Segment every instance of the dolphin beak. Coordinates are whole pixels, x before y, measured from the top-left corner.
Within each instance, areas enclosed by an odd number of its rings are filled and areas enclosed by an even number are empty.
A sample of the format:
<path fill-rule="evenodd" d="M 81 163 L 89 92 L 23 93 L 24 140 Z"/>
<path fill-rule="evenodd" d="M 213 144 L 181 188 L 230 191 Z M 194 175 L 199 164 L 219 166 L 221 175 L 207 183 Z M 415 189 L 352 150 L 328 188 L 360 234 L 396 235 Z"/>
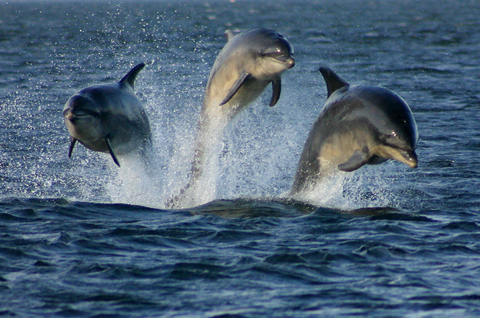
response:
<path fill-rule="evenodd" d="M 292 57 L 290 57 L 287 61 L 288 64 L 290 64 L 289 68 L 293 68 L 295 65 L 295 59 Z"/>
<path fill-rule="evenodd" d="M 70 121 L 75 119 L 76 117 L 72 110 L 71 109 L 67 109 L 63 112 L 63 116 L 67 119 L 70 120 Z"/>
<path fill-rule="evenodd" d="M 390 159 L 403 163 L 407 165 L 411 168 L 416 168 L 418 165 L 418 161 L 417 156 L 414 150 L 405 150 L 388 146 L 381 146 L 377 148 L 372 152 L 378 156 L 383 158 Z"/>
<path fill-rule="evenodd" d="M 264 56 L 270 56 L 276 60 L 282 63 L 284 63 L 288 65 L 288 68 L 291 68 L 295 66 L 295 60 L 291 54 L 286 54 L 270 53 L 266 53 L 268 54 L 264 54 Z"/>
<path fill-rule="evenodd" d="M 411 168 L 416 168 L 418 165 L 418 160 L 415 151 L 400 151 L 400 153 L 402 156 L 404 160 L 402 162 L 406 164 Z"/>
<path fill-rule="evenodd" d="M 287 64 L 289 69 L 295 66 L 295 60 L 293 56 L 291 55 L 287 55 L 282 58 L 277 59 Z"/>
<path fill-rule="evenodd" d="M 408 150 L 396 149 L 395 150 L 391 152 L 391 159 L 393 159 L 399 162 L 403 163 L 407 165 L 411 168 L 416 168 L 418 165 L 418 160 L 415 151 L 411 150 L 412 151 Z"/>

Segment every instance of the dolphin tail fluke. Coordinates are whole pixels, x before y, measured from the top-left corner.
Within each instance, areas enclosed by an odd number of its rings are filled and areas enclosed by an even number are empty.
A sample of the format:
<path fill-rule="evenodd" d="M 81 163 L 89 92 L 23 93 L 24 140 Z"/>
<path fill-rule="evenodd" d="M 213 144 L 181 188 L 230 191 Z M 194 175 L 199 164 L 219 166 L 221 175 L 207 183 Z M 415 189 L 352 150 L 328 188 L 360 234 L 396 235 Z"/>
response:
<path fill-rule="evenodd" d="M 272 97 L 269 106 L 274 106 L 278 101 L 280 97 L 281 91 L 281 78 L 279 77 L 272 81 Z"/>
<path fill-rule="evenodd" d="M 70 144 L 68 154 L 68 156 L 70 159 L 75 145 L 77 141 L 77 139 L 73 137 L 71 137 L 71 142 Z"/>
<path fill-rule="evenodd" d="M 339 89 L 345 86 L 350 85 L 347 82 L 342 79 L 334 72 L 330 69 L 326 67 L 320 67 L 319 71 L 320 71 L 326 83 L 327 87 L 327 99 L 334 92 Z"/>
<path fill-rule="evenodd" d="M 243 84 L 250 74 L 245 72 L 241 74 L 235 82 L 229 91 L 227 95 L 222 101 L 220 104 L 220 106 L 222 106 L 229 102 L 237 92 Z"/>
<path fill-rule="evenodd" d="M 134 87 L 134 83 L 136 78 L 138 74 L 145 66 L 145 64 L 144 63 L 140 63 L 127 73 L 119 82 L 121 86 L 128 84 L 132 89 L 133 91 Z"/>
<path fill-rule="evenodd" d="M 357 149 L 351 157 L 345 162 L 339 165 L 338 164 L 338 169 L 342 171 L 349 172 L 356 170 L 367 163 L 369 159 L 368 153 L 366 151 L 362 151 Z"/>
<path fill-rule="evenodd" d="M 118 167 L 120 167 L 119 161 L 118 160 L 115 154 L 111 145 L 110 139 L 109 138 L 105 138 L 105 141 L 109 152 L 113 160 Z"/>

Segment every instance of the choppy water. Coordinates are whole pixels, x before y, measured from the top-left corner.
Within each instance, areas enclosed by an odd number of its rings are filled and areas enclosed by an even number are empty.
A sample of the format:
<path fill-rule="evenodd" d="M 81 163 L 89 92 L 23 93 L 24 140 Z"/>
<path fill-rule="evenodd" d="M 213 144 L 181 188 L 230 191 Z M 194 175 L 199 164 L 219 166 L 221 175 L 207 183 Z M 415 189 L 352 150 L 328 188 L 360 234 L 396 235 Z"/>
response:
<path fill-rule="evenodd" d="M 480 123 L 480 3 L 476 1 L 389 1 L 239 1 L 78 2 L 10 1 L 0 3 L 0 314 L 5 316 L 156 317 L 303 317 L 355 315 L 381 317 L 475 317 L 480 315 Z M 317 70 L 321 64 L 330 67 L 348 82 L 382 85 L 399 93 L 412 107 L 419 129 L 419 168 L 412 170 L 396 162 L 370 167 L 327 181 L 324 192 L 309 195 L 308 204 L 282 198 L 290 188 L 305 138 L 326 97 L 326 88 Z M 186 183 L 196 122 L 209 70 L 224 41 L 224 29 L 242 30 L 259 27 L 273 28 L 283 34 L 294 46 L 297 65 L 283 76 L 282 96 L 276 107 L 267 107 L 269 92 L 239 117 L 226 135 L 218 173 L 218 186 L 212 203 L 184 210 L 165 210 L 165 201 Z M 139 171 L 134 162 L 125 161 L 118 169 L 107 154 L 96 154 L 78 145 L 71 160 L 67 156 L 69 138 L 60 112 L 69 96 L 88 85 L 118 81 L 135 63 L 148 63 L 136 82 L 136 92 L 145 105 L 154 130 L 156 161 L 153 171 Z"/>

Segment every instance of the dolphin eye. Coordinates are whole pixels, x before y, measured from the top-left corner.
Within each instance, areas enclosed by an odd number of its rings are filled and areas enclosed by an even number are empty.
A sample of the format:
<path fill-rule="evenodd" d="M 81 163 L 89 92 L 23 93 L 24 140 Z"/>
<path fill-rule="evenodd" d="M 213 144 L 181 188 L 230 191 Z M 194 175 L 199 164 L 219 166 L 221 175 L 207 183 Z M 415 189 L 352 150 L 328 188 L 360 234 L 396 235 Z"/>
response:
<path fill-rule="evenodd" d="M 282 49 L 279 47 L 272 47 L 268 49 L 260 52 L 261 54 L 266 55 L 284 54 L 286 54 L 286 52 L 282 52 Z"/>
<path fill-rule="evenodd" d="M 99 117 L 100 115 L 100 114 L 94 111 L 89 110 L 85 109 L 74 109 L 72 112 L 75 116 L 80 117 L 92 116 L 93 117 Z"/>
<path fill-rule="evenodd" d="M 73 113 L 77 116 L 84 116 L 88 114 L 84 111 L 82 110 L 74 110 Z"/>
<path fill-rule="evenodd" d="M 288 54 L 284 54 L 281 53 L 277 54 L 272 55 L 272 57 L 283 62 L 287 62 L 290 58 L 292 56 Z"/>
<path fill-rule="evenodd" d="M 89 115 L 86 111 L 79 109 L 81 110 L 76 110 L 78 109 L 72 111 L 72 112 L 75 116 L 79 117 L 83 117 Z"/>
<path fill-rule="evenodd" d="M 384 134 L 380 137 L 380 141 L 386 145 L 387 145 L 393 148 L 397 148 L 398 146 L 399 139 L 400 139 L 397 133 L 398 132 L 393 131 L 389 134 Z"/>
<path fill-rule="evenodd" d="M 260 52 L 259 55 L 263 57 L 269 57 L 283 62 L 287 62 L 291 57 L 290 53 L 282 52 L 282 50 L 278 48 L 278 49 L 265 52 Z"/>

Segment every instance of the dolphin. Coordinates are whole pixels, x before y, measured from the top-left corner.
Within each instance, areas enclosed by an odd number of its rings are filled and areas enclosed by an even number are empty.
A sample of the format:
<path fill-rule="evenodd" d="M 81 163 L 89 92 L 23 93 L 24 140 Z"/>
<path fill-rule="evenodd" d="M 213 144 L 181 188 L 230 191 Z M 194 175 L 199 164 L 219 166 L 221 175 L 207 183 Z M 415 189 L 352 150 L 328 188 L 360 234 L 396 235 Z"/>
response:
<path fill-rule="evenodd" d="M 327 89 L 327 100 L 311 130 L 303 149 L 291 191 L 293 195 L 302 192 L 311 190 L 321 178 L 338 170 L 348 172 L 354 171 L 366 164 L 378 164 L 390 159 L 396 160 L 413 168 L 417 167 L 418 162 L 415 150 L 418 140 L 417 126 L 411 110 L 407 104 L 399 95 L 384 87 L 360 85 L 352 86 L 342 79 L 329 68 L 323 67 L 319 69 L 326 83 Z"/>
<path fill-rule="evenodd" d="M 279 101 L 281 90 L 281 75 L 288 69 L 292 68 L 295 64 L 293 56 L 293 49 L 289 42 L 280 34 L 273 30 L 261 29 L 253 29 L 236 35 L 230 30 L 226 30 L 227 43 L 219 54 L 211 70 L 205 93 L 202 112 L 206 112 L 208 108 L 223 106 L 221 110 L 232 112 L 231 117 L 239 112 L 258 97 L 264 90 L 268 84 L 272 83 L 272 95 L 269 105 L 273 106 Z"/>
<path fill-rule="evenodd" d="M 139 72 L 144 68 L 146 64 L 142 63 L 136 66 L 117 83 L 91 86 L 81 90 L 67 100 L 63 112 L 64 120 L 71 137 L 71 141 L 68 156 L 71 157 L 75 145 L 77 141 L 90 150 L 109 153 L 116 165 L 120 166 L 117 155 L 125 155 L 137 151 L 142 154 L 151 142 L 151 134 L 149 121 L 142 104 L 134 92 L 134 82 Z"/>
<path fill-rule="evenodd" d="M 186 190 L 195 186 L 201 178 L 210 179 L 204 175 L 206 169 L 211 169 L 208 159 L 218 155 L 218 148 L 223 130 L 232 120 L 236 116 L 260 95 L 268 85 L 272 84 L 272 95 L 269 105 L 273 106 L 278 102 L 281 92 L 281 75 L 295 65 L 292 46 L 283 36 L 274 30 L 260 29 L 255 29 L 236 34 L 229 30 L 225 31 L 227 42 L 217 57 L 211 70 L 206 87 L 198 125 L 194 148 L 194 157 L 189 181 L 186 187 L 180 191 L 183 197 Z M 204 194 L 193 193 L 189 196 L 200 196 Z M 173 201 L 179 201 L 177 196 Z"/>

